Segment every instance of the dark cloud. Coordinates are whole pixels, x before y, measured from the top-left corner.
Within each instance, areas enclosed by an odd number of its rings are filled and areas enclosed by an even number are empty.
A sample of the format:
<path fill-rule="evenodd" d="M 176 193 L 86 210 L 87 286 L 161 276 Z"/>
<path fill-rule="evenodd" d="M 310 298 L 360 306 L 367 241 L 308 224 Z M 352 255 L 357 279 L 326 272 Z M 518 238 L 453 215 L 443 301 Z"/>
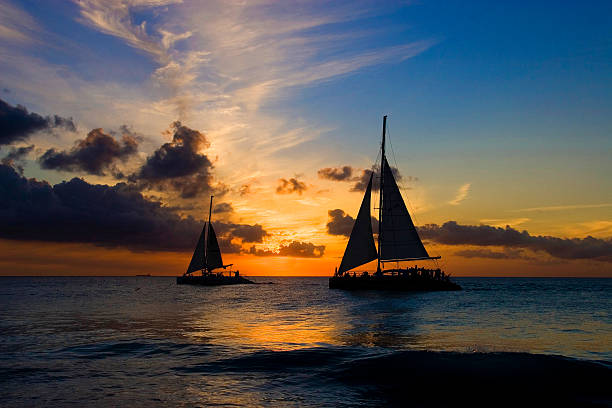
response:
<path fill-rule="evenodd" d="M 282 178 L 279 180 L 279 184 L 276 189 L 276 194 L 290 194 L 295 192 L 301 195 L 307 188 L 306 184 L 300 181 L 296 178 L 290 178 L 289 180 Z"/>
<path fill-rule="evenodd" d="M 213 209 L 213 213 L 228 213 L 233 212 L 233 208 L 231 204 L 229 203 L 218 203 L 220 204 L 216 204 Z"/>
<path fill-rule="evenodd" d="M 209 147 L 209 142 L 203 134 L 196 130 L 191 129 L 176 121 L 171 126 L 172 141 L 164 144 L 149 157 L 139 171 L 129 177 L 129 181 L 138 182 L 145 188 L 155 188 L 161 190 L 170 189 L 180 192 L 181 198 L 192 198 L 205 193 L 216 191 L 213 186 L 212 163 L 205 154 L 199 152 L 203 149 Z M 215 194 L 220 195 L 224 192 L 217 189 Z"/>
<path fill-rule="evenodd" d="M 245 253 L 257 256 L 284 256 L 289 257 L 312 258 L 319 258 L 324 255 L 325 247 L 324 245 L 315 245 L 309 242 L 292 241 L 291 243 L 281 245 L 278 251 L 273 251 L 265 249 L 258 249 L 254 246 L 251 246 L 249 250 L 245 252 Z"/>
<path fill-rule="evenodd" d="M 13 167 L 18 170 L 20 174 L 23 174 L 23 163 L 24 157 L 28 154 L 35 148 L 34 144 L 29 146 L 22 147 L 16 148 L 14 147 L 10 149 L 8 154 L 0 161 L 4 165 Z"/>
<path fill-rule="evenodd" d="M 237 254 L 242 252 L 242 247 L 239 243 L 233 242 L 231 237 L 219 237 L 218 241 L 222 254 Z"/>
<path fill-rule="evenodd" d="M 352 180 L 356 182 L 351 189 L 351 191 L 365 191 L 369 182 L 371 174 L 374 173 L 374 176 L 372 182 L 372 189 L 375 191 L 379 190 L 380 186 L 380 167 L 377 165 L 373 165 L 371 169 L 367 169 L 363 170 L 361 174 Z M 391 170 L 398 184 L 403 180 L 403 176 L 400 174 L 399 170 L 395 167 L 391 166 Z M 409 177 L 407 181 L 415 181 L 419 179 L 413 177 Z"/>
<path fill-rule="evenodd" d="M 327 228 L 327 233 L 331 235 L 335 235 L 350 236 L 353 226 L 355 219 L 340 209 L 335 209 L 333 210 L 329 210 L 328 213 L 330 219 L 326 226 Z"/>
<path fill-rule="evenodd" d="M 503 247 L 528 249 L 534 251 L 542 251 L 554 257 L 562 259 L 593 259 L 612 263 L 612 239 L 600 239 L 589 236 L 585 238 L 560 238 L 548 236 L 534 236 L 525 231 L 520 232 L 508 226 L 502 228 L 483 225 L 475 226 L 461 225 L 452 220 L 441 225 L 431 224 L 419 227 L 419 232 L 422 238 L 447 245 L 499 246 Z"/>
<path fill-rule="evenodd" d="M 330 219 L 326 226 L 327 228 L 327 233 L 330 235 L 339 235 L 349 237 L 351 233 L 355 219 L 340 209 L 335 209 L 333 210 L 329 210 L 328 213 Z M 376 234 L 378 231 L 378 220 L 372 216 L 371 219 L 373 231 Z"/>
<path fill-rule="evenodd" d="M 99 128 L 91 130 L 85 138 L 76 142 L 74 147 L 69 151 L 59 151 L 53 148 L 46 151 L 39 159 L 41 167 L 45 169 L 61 170 L 74 172 L 81 171 L 91 174 L 98 175 L 104 175 L 107 170 L 114 168 L 114 163 L 118 160 L 124 161 L 130 156 L 137 152 L 138 144 L 139 140 L 132 134 L 128 132 L 124 133 L 120 142 L 109 134 L 104 133 L 103 129 Z M 115 172 L 120 179 L 122 175 Z"/>
<path fill-rule="evenodd" d="M 324 255 L 325 247 L 323 244 L 318 246 L 308 242 L 293 241 L 286 245 L 282 245 L 279 249 L 279 255 L 282 256 L 296 257 L 309 258 L 319 258 Z"/>
<path fill-rule="evenodd" d="M 493 251 L 489 249 L 484 248 L 482 249 L 468 249 L 455 252 L 454 255 L 455 255 L 467 258 L 476 258 L 499 259 L 534 259 L 526 255 L 523 250 L 519 249 L 505 248 L 503 252 Z"/>
<path fill-rule="evenodd" d="M 0 145 L 12 144 L 13 142 L 26 140 L 30 135 L 36 132 L 61 127 L 74 132 L 76 128 L 71 118 L 63 118 L 56 115 L 44 117 L 34 112 L 30 113 L 26 108 L 20 105 L 12 106 L 0 98 Z"/>
<path fill-rule="evenodd" d="M 100 185 L 92 185 L 78 178 L 52 186 L 45 182 L 24 178 L 7 166 L 0 166 L 0 236 L 7 239 L 52 241 L 57 242 L 82 242 L 111 247 L 123 247 L 139 250 L 191 250 L 203 225 L 192 218 L 181 218 L 159 202 L 147 200 L 135 189 L 124 183 L 120 183 L 114 186 Z"/>
<path fill-rule="evenodd" d="M 5 239 L 62 242 L 82 242 L 108 247 L 122 247 L 134 250 L 151 250 L 192 251 L 204 224 L 190 217 L 184 218 L 178 216 L 172 208 L 163 206 L 160 202 L 145 198 L 135 186 L 124 183 L 120 183 L 114 186 L 90 184 L 78 178 L 52 186 L 46 182 L 22 177 L 11 167 L 0 164 L 0 237 Z M 268 233 L 259 225 L 215 223 L 223 253 L 240 252 L 240 245 L 232 240 L 238 239 L 247 242 L 260 242 Z"/>
<path fill-rule="evenodd" d="M 332 168 L 323 168 L 317 171 L 320 178 L 332 180 L 337 181 L 346 181 L 351 180 L 353 172 L 352 167 L 348 166 L 342 166 L 344 167 Z"/>
<path fill-rule="evenodd" d="M 226 223 L 218 221 L 219 222 L 212 222 L 218 235 L 240 239 L 246 243 L 258 243 L 263 242 L 263 238 L 269 235 L 267 231 L 259 224 L 252 225 L 246 224 L 242 224 Z"/>

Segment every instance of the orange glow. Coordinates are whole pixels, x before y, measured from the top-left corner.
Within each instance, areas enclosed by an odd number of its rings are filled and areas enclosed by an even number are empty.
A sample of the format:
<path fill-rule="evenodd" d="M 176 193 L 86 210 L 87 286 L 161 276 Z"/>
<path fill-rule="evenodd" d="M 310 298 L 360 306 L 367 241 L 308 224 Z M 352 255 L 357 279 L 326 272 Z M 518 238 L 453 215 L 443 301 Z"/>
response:
<path fill-rule="evenodd" d="M 132 276 L 138 274 L 148 274 L 162 276 L 178 276 L 184 272 L 191 256 L 191 252 L 135 252 L 124 249 L 110 249 L 87 244 L 27 242 L 0 240 L 0 275 L 7 276 L 32 275 L 51 276 L 55 275 L 94 276 Z M 612 270 L 606 263 L 594 261 L 567 261 L 541 257 L 540 261 L 516 259 L 499 259 L 463 258 L 452 254 L 457 251 L 466 248 L 461 246 L 444 246 L 436 245 L 431 252 L 443 255 L 443 261 L 438 265 L 453 276 L 537 276 L 548 277 L 555 276 L 608 277 L 612 276 Z M 245 276 L 331 276 L 340 261 L 341 253 L 326 255 L 322 258 L 260 257 L 250 255 L 224 254 L 224 262 L 231 263 Z M 373 271 L 377 263 L 373 262 L 357 269 Z"/>

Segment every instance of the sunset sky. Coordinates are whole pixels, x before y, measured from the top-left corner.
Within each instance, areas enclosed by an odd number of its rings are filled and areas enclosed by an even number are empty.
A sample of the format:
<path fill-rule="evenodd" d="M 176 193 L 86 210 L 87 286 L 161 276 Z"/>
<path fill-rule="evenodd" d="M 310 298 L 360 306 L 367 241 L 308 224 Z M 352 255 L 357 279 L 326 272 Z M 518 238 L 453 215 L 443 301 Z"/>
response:
<path fill-rule="evenodd" d="M 377 159 L 383 115 L 388 115 L 388 160 L 397 170 L 407 205 L 431 255 L 442 255 L 441 266 L 454 276 L 612 276 L 612 2 L 395 1 L 250 1 L 132 0 L 0 1 L 0 275 L 180 275 L 185 271 L 214 193 L 216 227 L 225 260 L 247 275 L 331 275 L 340 260 L 363 195 L 364 180 Z"/>

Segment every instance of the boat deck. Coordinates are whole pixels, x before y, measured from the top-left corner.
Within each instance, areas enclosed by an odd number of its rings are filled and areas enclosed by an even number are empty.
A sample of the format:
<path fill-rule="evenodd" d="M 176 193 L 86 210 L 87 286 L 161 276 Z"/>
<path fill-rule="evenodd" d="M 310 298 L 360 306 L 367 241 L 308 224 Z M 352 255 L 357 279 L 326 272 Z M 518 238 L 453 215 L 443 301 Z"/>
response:
<path fill-rule="evenodd" d="M 335 276 L 329 278 L 329 288 L 334 289 L 357 290 L 381 290 L 404 291 L 451 291 L 462 290 L 461 286 L 447 279 L 436 279 L 417 276 L 387 275 L 380 276 L 374 275 L 351 276 L 347 274 L 343 276 Z"/>
<path fill-rule="evenodd" d="M 253 284 L 255 283 L 241 276 L 208 275 L 198 276 L 187 275 L 183 276 L 177 277 L 177 284 L 199 285 L 204 286 L 217 286 L 224 285 L 247 284 Z"/>

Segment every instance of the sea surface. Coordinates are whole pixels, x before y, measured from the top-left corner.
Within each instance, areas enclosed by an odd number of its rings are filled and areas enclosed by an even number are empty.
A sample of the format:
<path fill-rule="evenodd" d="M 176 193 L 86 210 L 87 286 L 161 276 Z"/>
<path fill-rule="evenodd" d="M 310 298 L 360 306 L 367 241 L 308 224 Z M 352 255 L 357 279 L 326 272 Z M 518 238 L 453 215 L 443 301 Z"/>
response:
<path fill-rule="evenodd" d="M 0 277 L 0 407 L 58 406 L 125 407 L 178 406 L 305 406 L 309 407 L 376 406 L 602 406 L 612 406 L 612 279 L 456 278 L 464 291 L 423 293 L 353 292 L 327 289 L 327 278 L 254 277 L 259 284 L 216 287 L 177 286 L 173 277 Z"/>

